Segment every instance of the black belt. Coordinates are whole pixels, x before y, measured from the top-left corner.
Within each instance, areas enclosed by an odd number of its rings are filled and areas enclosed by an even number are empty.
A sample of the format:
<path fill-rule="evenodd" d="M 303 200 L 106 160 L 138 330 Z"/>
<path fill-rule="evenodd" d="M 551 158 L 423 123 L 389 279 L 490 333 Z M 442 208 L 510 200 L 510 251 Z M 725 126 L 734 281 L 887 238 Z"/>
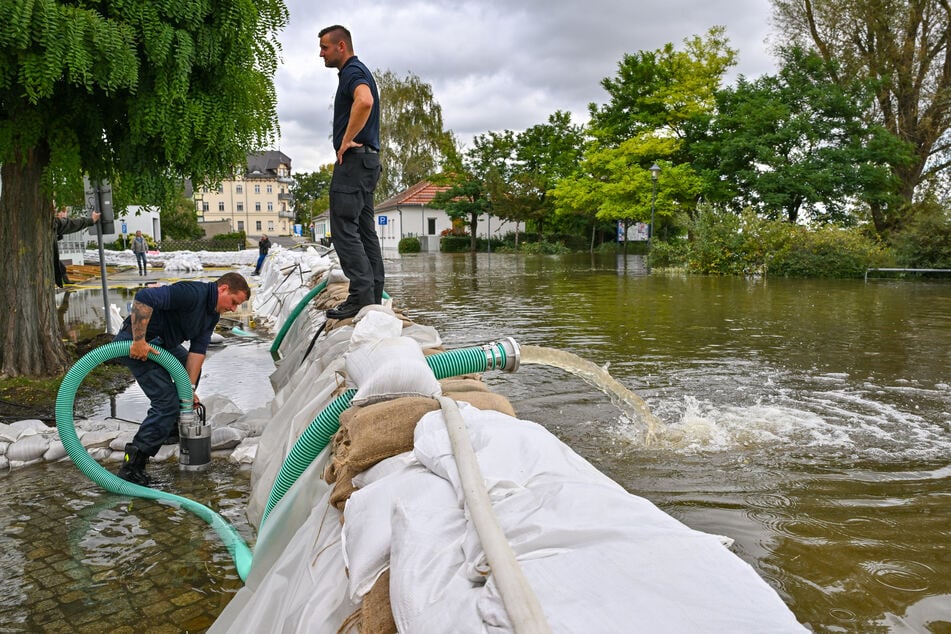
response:
<path fill-rule="evenodd" d="M 365 145 L 352 147 L 348 150 L 355 153 L 368 153 L 377 154 L 379 151 L 368 146 Z"/>

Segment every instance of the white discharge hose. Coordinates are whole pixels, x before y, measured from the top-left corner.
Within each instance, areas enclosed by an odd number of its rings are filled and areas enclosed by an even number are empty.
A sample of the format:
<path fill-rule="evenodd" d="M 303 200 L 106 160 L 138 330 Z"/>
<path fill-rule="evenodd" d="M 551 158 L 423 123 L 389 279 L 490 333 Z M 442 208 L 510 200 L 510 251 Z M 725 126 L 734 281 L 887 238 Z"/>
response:
<path fill-rule="evenodd" d="M 550 629 L 539 602 L 523 573 L 494 513 L 465 423 L 454 400 L 443 396 L 437 396 L 443 414 L 461 481 L 465 500 L 506 610 L 517 634 L 550 634 Z"/>

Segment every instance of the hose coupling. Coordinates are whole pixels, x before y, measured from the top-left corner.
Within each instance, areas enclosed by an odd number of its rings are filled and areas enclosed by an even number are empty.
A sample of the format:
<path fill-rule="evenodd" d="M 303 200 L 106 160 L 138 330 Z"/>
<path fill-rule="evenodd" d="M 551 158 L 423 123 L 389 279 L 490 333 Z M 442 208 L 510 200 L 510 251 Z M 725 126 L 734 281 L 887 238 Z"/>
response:
<path fill-rule="evenodd" d="M 520 348 L 517 342 L 511 337 L 507 337 L 502 340 L 494 342 L 481 346 L 485 354 L 487 370 L 503 370 L 509 372 L 516 372 L 520 364 Z"/>

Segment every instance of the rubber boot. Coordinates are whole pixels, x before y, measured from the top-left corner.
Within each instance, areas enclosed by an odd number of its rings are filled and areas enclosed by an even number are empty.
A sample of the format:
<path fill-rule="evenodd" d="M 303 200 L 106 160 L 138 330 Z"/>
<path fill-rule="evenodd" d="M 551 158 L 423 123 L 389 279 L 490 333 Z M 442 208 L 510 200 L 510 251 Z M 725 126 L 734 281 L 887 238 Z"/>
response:
<path fill-rule="evenodd" d="M 125 454 L 123 459 L 123 463 L 117 474 L 121 479 L 146 487 L 150 486 L 150 478 L 145 471 L 145 467 L 150 457 L 143 453 L 133 444 L 130 443 L 125 445 Z"/>

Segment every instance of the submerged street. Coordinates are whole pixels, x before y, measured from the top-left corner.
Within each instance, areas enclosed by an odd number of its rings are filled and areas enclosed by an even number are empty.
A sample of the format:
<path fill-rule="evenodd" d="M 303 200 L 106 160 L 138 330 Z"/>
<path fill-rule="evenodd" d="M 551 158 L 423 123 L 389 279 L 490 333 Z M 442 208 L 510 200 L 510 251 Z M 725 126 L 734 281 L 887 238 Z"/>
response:
<path fill-rule="evenodd" d="M 414 321 L 436 327 L 448 348 L 456 348 L 511 336 L 521 343 L 562 349 L 594 362 L 646 401 L 663 426 L 653 443 L 645 446 L 639 423 L 626 419 L 606 395 L 559 369 L 527 364 L 515 374 L 487 374 L 489 386 L 510 399 L 520 417 L 539 422 L 632 493 L 648 499 L 690 527 L 735 538 L 734 550 L 776 589 L 802 623 L 816 632 L 925 632 L 951 627 L 951 576 L 948 492 L 951 481 L 951 286 L 944 280 L 758 280 L 641 274 L 634 257 L 428 254 L 387 260 L 387 291 Z M 211 529 L 189 513 L 153 502 L 121 498 L 99 490 L 67 461 L 0 474 L 0 584 L 9 589 L 0 600 L 0 631 L 200 631 L 207 628 L 240 585 L 227 552 Z M 274 396 L 267 378 L 273 370 L 267 336 L 229 338 L 208 357 L 200 395 L 222 394 L 246 411 L 263 405 Z M 180 473 L 174 461 L 155 469 L 170 489 L 222 513 L 253 547 L 254 537 L 243 516 L 250 473 L 220 460 L 205 474 Z M 71 294 L 65 320 L 78 328 L 93 321 L 102 293 L 90 288 Z M 141 420 L 143 400 L 135 385 L 113 403 L 103 403 L 93 416 Z"/>

